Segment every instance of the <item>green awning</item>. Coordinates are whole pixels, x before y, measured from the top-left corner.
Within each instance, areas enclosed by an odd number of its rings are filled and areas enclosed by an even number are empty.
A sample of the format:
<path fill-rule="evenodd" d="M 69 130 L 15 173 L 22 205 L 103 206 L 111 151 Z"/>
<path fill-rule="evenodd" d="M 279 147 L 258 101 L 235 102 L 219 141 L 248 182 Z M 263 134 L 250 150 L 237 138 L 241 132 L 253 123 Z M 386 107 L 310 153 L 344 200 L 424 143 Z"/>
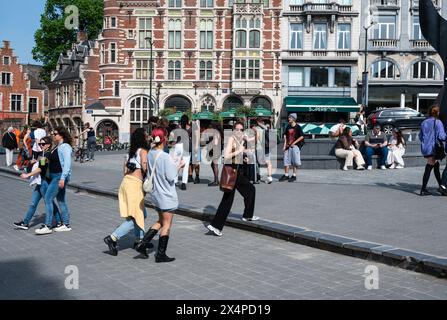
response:
<path fill-rule="evenodd" d="M 166 117 L 168 121 L 180 121 L 181 118 L 183 114 L 182 112 L 179 112 L 172 114 Z"/>
<path fill-rule="evenodd" d="M 192 117 L 193 120 L 213 120 L 214 116 L 215 115 L 211 112 L 207 110 L 206 110 L 199 113 L 193 114 Z"/>
<path fill-rule="evenodd" d="M 255 108 L 254 112 L 256 113 L 256 117 L 271 117 L 272 115 L 272 111 L 261 106 L 259 106 Z"/>
<path fill-rule="evenodd" d="M 287 112 L 357 112 L 360 110 L 360 106 L 357 103 L 354 98 L 322 97 L 286 97 L 284 101 L 286 108 Z"/>
<path fill-rule="evenodd" d="M 235 118 L 237 117 L 236 110 L 237 109 L 232 108 L 232 109 L 220 113 L 220 117 L 225 118 Z"/>

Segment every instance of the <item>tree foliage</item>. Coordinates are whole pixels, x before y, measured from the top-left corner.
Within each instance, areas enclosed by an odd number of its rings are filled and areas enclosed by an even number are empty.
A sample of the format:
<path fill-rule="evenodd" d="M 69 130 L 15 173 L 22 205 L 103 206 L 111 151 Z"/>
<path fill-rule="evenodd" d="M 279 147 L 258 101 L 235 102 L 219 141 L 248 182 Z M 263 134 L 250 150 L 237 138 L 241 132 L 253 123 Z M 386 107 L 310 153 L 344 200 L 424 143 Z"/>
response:
<path fill-rule="evenodd" d="M 77 39 L 77 29 L 67 29 L 65 25 L 66 19 L 69 19 L 71 12 L 66 13 L 66 8 L 71 5 L 76 6 L 79 11 L 79 30 L 86 31 L 89 39 L 96 39 L 102 29 L 103 23 L 103 8 L 104 10 L 103 0 L 47 0 L 43 14 L 41 16 L 40 27 L 35 33 L 35 46 L 32 51 L 34 59 L 43 63 L 44 67 L 41 77 L 48 82 L 50 79 L 51 71 L 56 68 L 58 58 L 60 54 L 65 52 L 70 49 Z"/>

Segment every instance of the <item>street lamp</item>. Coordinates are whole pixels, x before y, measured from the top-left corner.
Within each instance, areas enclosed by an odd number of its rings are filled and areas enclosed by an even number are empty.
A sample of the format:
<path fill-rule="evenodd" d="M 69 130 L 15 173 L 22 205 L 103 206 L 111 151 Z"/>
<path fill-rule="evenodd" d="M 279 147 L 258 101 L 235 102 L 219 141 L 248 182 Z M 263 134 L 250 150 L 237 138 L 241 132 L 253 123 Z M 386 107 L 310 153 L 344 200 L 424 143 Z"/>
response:
<path fill-rule="evenodd" d="M 368 27 L 363 27 L 365 31 L 365 40 L 364 61 L 364 71 L 362 75 L 362 81 L 363 85 L 362 92 L 362 103 L 364 107 L 365 112 L 367 111 L 368 107 L 369 85 L 369 74 L 367 66 L 368 48 L 368 33 L 369 29 L 376 23 L 372 20 L 370 24 Z"/>
<path fill-rule="evenodd" d="M 149 119 L 153 116 L 152 111 L 152 89 L 153 69 L 153 47 L 154 43 L 152 39 L 152 37 L 146 37 L 145 39 L 150 46 L 150 72 L 149 87 L 150 85 L 149 92 L 150 97 L 149 102 Z"/>

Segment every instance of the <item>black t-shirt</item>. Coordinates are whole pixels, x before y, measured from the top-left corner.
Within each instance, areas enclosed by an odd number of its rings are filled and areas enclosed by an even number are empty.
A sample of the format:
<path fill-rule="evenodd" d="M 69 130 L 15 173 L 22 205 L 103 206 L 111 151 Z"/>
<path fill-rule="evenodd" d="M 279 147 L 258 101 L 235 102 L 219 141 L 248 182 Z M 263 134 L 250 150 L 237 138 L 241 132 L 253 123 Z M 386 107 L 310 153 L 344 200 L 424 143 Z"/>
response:
<path fill-rule="evenodd" d="M 46 158 L 45 164 L 43 166 L 39 159 L 39 167 L 41 170 L 41 174 L 40 172 L 41 179 L 46 179 L 47 175 L 47 172 L 49 168 L 49 159 L 51 154 L 50 152 L 46 152 L 42 155 Z M 56 150 L 55 152 L 57 152 Z"/>
<path fill-rule="evenodd" d="M 62 169 L 60 161 L 58 154 L 57 148 L 52 150 L 49 156 L 49 169 L 50 173 L 62 173 Z"/>
<path fill-rule="evenodd" d="M 87 136 L 90 140 L 90 138 L 95 138 L 95 132 L 93 128 L 89 128 L 89 131 L 87 132 Z"/>
<path fill-rule="evenodd" d="M 287 145 L 292 143 L 301 137 L 305 135 L 304 134 L 300 125 L 298 124 L 297 124 L 293 127 L 289 124 L 288 124 L 285 130 L 286 141 L 285 142 Z M 299 147 L 301 143 L 298 143 L 298 145 Z"/>

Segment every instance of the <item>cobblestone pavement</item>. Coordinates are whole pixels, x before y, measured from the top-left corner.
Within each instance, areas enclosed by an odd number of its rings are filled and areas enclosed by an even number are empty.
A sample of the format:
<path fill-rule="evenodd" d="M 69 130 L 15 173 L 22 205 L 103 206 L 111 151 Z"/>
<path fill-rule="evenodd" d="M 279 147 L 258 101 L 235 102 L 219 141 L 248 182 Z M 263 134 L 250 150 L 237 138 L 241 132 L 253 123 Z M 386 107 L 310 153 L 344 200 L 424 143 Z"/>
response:
<path fill-rule="evenodd" d="M 440 196 L 430 197 L 420 197 L 415 194 L 420 187 L 422 168 L 408 168 L 401 170 L 374 170 L 370 172 L 331 170 L 299 170 L 298 183 L 275 183 L 271 185 L 261 184 L 257 186 L 256 213 L 264 219 L 307 228 L 314 230 L 422 252 L 435 255 L 447 257 L 447 236 L 446 199 Z M 88 186 L 95 186 L 108 190 L 117 191 L 122 177 L 122 169 L 124 154 L 112 154 L 105 152 L 97 154 L 96 161 L 82 164 L 74 163 L 72 182 L 79 183 Z M 181 204 L 214 211 L 220 201 L 222 194 L 217 188 L 211 188 L 206 185 L 210 178 L 211 172 L 209 166 L 202 165 L 202 173 L 203 183 L 199 185 L 188 184 L 188 191 L 178 191 Z M 237 214 L 243 212 L 243 200 L 238 194 L 232 211 Z M 435 180 L 432 175 L 429 187 L 435 192 Z"/>
<path fill-rule="evenodd" d="M 282 299 L 447 299 L 447 281 L 430 276 L 315 249 L 228 227 L 224 231 L 224 237 L 208 236 L 202 222 L 178 216 L 175 219 L 168 254 L 178 259 L 170 264 L 155 264 L 152 251 L 148 260 L 134 258 L 138 255 L 131 249 L 132 237 L 126 238 L 121 242 L 119 255 L 114 257 L 107 254 L 102 238 L 114 229 L 121 222 L 117 209 L 117 201 L 82 193 L 68 192 L 68 201 L 71 213 L 73 231 L 36 237 L 33 230 L 43 221 L 42 206 L 32 222 L 33 228 L 27 231 L 16 230 L 10 225 L 25 213 L 32 189 L 22 182 L 0 175 L 1 218 L 0 231 L 0 299 L 215 299 L 233 300 Z M 366 269 L 370 264 L 378 267 L 379 290 L 365 290 Z M 71 272 L 65 273 L 67 266 L 75 266 L 79 272 L 79 290 L 67 290 L 64 283 Z M 151 210 L 147 223 L 154 222 L 155 213 Z"/>

